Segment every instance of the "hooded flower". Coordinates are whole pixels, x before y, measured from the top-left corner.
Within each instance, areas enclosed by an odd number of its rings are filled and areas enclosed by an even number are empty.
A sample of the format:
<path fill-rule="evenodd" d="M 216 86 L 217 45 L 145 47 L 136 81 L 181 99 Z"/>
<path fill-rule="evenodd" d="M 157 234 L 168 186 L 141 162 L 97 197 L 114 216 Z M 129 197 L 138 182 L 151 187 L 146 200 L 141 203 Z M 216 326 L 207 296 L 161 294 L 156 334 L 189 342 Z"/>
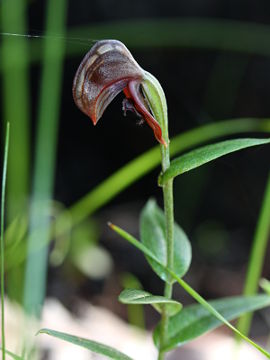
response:
<path fill-rule="evenodd" d="M 118 94 L 123 91 L 126 97 L 123 106 L 124 110 L 133 110 L 143 118 L 152 129 L 157 140 L 162 144 L 167 146 L 162 136 L 162 131 L 159 124 L 152 114 L 147 101 L 142 91 L 142 86 L 146 72 L 140 67 L 124 44 L 116 40 L 103 40 L 96 43 L 85 56 L 76 73 L 73 84 L 73 94 L 74 100 L 80 110 L 90 117 L 95 126 L 107 107 Z"/>

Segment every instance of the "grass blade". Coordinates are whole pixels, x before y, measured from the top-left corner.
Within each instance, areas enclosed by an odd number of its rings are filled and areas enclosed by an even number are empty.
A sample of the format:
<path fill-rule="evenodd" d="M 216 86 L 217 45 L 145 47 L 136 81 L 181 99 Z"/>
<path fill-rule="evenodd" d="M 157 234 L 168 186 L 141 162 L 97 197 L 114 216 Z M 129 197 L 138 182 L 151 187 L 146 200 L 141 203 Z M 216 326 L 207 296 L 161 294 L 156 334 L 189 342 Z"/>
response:
<path fill-rule="evenodd" d="M 12 358 L 15 360 L 23 360 L 25 359 L 21 357 L 8 350 L 5 350 L 6 354 L 7 354 Z M 3 348 L 1 347 L 0 346 L 0 351 L 1 349 L 3 353 Z"/>
<path fill-rule="evenodd" d="M 62 76 L 63 71 L 64 47 L 64 40 L 61 36 L 53 40 L 49 37 L 45 39 L 44 59 L 42 73 L 41 90 L 38 119 L 37 139 L 36 146 L 36 156 L 34 166 L 34 173 L 32 202 L 30 212 L 30 232 L 27 247 L 27 259 L 25 279 L 24 308 L 27 312 L 39 315 L 45 294 L 47 266 L 47 261 L 48 245 L 50 236 L 49 229 L 49 204 L 52 196 L 55 164 L 59 114 Z M 67 0 L 49 0 L 47 3 L 47 20 L 46 29 L 47 33 L 56 33 L 64 35 L 67 9 Z M 37 244 L 41 244 L 40 248 L 36 251 L 34 248 Z M 36 229 L 39 230 L 37 235 Z"/>
<path fill-rule="evenodd" d="M 72 218 L 74 226 L 82 221 L 102 206 L 111 200 L 122 191 L 158 166 L 160 163 L 160 149 L 158 145 L 132 160 L 109 177 L 69 208 L 67 212 Z M 186 150 L 192 147 L 217 138 L 224 136 L 241 133 L 256 132 L 270 133 L 270 119 L 265 119 L 246 118 L 244 119 L 237 119 L 217 122 L 205 125 L 188 131 L 175 137 L 170 140 L 170 154 L 173 156 Z M 62 218 L 60 216 L 57 221 L 58 225 L 56 232 L 60 234 L 66 231 L 65 212 Z"/>
<path fill-rule="evenodd" d="M 250 22 L 222 19 L 182 18 L 158 19 L 138 19 L 109 22 L 105 24 L 94 24 L 71 28 L 68 33 L 69 44 L 67 53 L 68 57 L 81 55 L 87 51 L 92 44 L 94 39 L 114 38 L 122 41 L 130 48 L 145 48 L 148 50 L 154 48 L 173 48 L 177 47 L 181 48 L 210 49 L 225 51 L 233 51 L 239 53 L 254 54 L 266 56 L 270 55 L 269 45 L 270 39 L 270 28 L 268 25 Z M 40 61 L 40 39 L 33 41 L 31 52 L 33 62 Z M 137 37 L 132 35 L 137 33 Z"/>
<path fill-rule="evenodd" d="M 4 273 L 5 269 L 4 262 L 4 246 L 5 248 L 4 239 L 4 223 L 5 201 L 6 187 L 7 167 L 8 161 L 9 139 L 9 130 L 10 126 L 7 122 L 6 135 L 4 154 L 3 169 L 2 179 L 1 202 L 1 228 L 0 233 L 1 239 L 1 323 L 2 345 L 2 359 L 5 360 L 5 318 L 4 294 L 5 289 L 4 284 Z"/>
<path fill-rule="evenodd" d="M 260 213 L 255 233 L 248 266 L 247 274 L 243 294 L 246 295 L 252 295 L 256 293 L 258 289 L 259 281 L 261 274 L 266 252 L 266 249 L 269 237 L 270 231 L 270 173 L 269 173 Z M 246 335 L 248 335 L 252 319 L 252 313 L 249 313 L 240 318 L 238 325 L 238 329 Z"/>
<path fill-rule="evenodd" d="M 132 360 L 131 358 L 117 350 L 104 344 L 83 338 L 75 336 L 61 332 L 49 329 L 42 329 L 37 333 L 40 334 L 46 334 L 79 346 L 100 354 L 104 355 L 112 359 L 119 360 Z"/>
<path fill-rule="evenodd" d="M 270 354 L 264 349 L 243 334 L 226 320 L 219 312 L 191 287 L 182 279 L 181 279 L 172 271 L 161 263 L 151 251 L 142 244 L 135 238 L 124 230 L 113 224 L 109 223 L 109 226 L 122 237 L 129 242 L 138 249 L 142 251 L 145 255 L 149 256 L 167 271 L 179 284 L 184 290 L 200 304 L 211 314 L 243 339 L 249 343 L 268 358 L 270 359 Z"/>
<path fill-rule="evenodd" d="M 30 123 L 31 117 L 30 110 L 30 83 L 29 70 L 30 60 L 29 41 L 25 38 L 5 36 L 1 45 L 1 63 L 3 67 L 3 88 L 3 110 L 4 124 L 10 122 L 12 129 L 12 136 L 10 139 L 10 145 L 7 184 L 7 198 L 6 215 L 7 223 L 10 223 L 19 214 L 25 212 L 25 208 L 29 193 L 30 155 Z M 0 10 L 1 31 L 15 31 L 25 33 L 27 30 L 27 14 L 28 0 L 9 0 L 7 1 L 1 1 Z M 6 280 L 6 289 L 9 297 L 19 302 L 22 302 L 23 286 L 23 279 L 24 267 L 16 267 L 9 272 L 9 276 Z M 13 240 L 16 241 L 16 233 Z"/>
<path fill-rule="evenodd" d="M 194 304 L 184 308 L 181 312 L 170 318 L 168 326 L 167 335 L 164 345 L 164 350 L 168 351 L 174 348 L 181 346 L 206 333 L 216 328 L 222 324 L 217 318 L 212 315 L 203 307 L 199 304 Z M 209 301 L 208 303 L 218 311 L 225 318 L 229 321 L 233 320 L 240 316 L 241 314 L 260 309 L 270 306 L 270 296 L 261 294 L 259 295 L 246 297 L 240 296 L 235 296 Z M 157 345 L 159 342 L 159 324 L 154 333 L 154 340 Z"/>
<path fill-rule="evenodd" d="M 218 158 L 233 152 L 239 151 L 239 150 L 254 146 L 270 143 L 270 139 L 240 139 L 228 140 L 220 142 L 215 144 L 204 146 L 200 148 L 194 150 L 177 158 L 172 161 L 170 167 L 163 173 L 159 177 L 159 185 L 163 185 L 169 181 L 177 176 L 201 166 Z"/>
<path fill-rule="evenodd" d="M 26 38 L 10 37 L 3 37 L 1 53 L 1 62 L 3 65 L 3 97 L 4 101 L 3 106 L 5 122 L 10 122 L 12 129 L 12 134 L 9 158 L 7 198 L 14 201 L 8 201 L 6 215 L 8 221 L 11 221 L 17 213 L 23 211 L 23 206 L 29 190 L 29 166 L 30 138 L 29 133 L 30 105 L 29 66 L 29 42 Z M 0 18 L 3 32 L 16 28 L 18 32 L 27 32 L 27 0 L 14 0 L 1 2 Z"/>
<path fill-rule="evenodd" d="M 131 185 L 140 179 L 159 165 L 160 165 L 160 150 L 158 145 L 138 157 L 132 160 L 114 173 L 65 211 L 56 219 L 56 223 L 51 236 L 60 236 L 69 231 L 71 226 L 75 226 L 99 209 Z M 245 118 L 241 119 L 229 120 L 207 124 L 178 135 L 171 139 L 170 144 L 170 150 L 171 156 L 173 156 L 205 142 L 210 141 L 219 137 L 242 133 L 257 132 L 266 133 L 270 133 L 270 119 Z M 21 256 L 19 261 L 23 261 L 26 252 L 24 245 L 21 241 L 17 252 Z M 35 249 L 39 249 L 40 245 L 37 243 Z M 72 225 L 66 219 L 72 219 Z M 12 253 L 9 251 L 9 257 L 12 258 Z M 44 244 L 51 239 L 45 239 Z M 37 234 L 39 235 L 38 229 Z"/>

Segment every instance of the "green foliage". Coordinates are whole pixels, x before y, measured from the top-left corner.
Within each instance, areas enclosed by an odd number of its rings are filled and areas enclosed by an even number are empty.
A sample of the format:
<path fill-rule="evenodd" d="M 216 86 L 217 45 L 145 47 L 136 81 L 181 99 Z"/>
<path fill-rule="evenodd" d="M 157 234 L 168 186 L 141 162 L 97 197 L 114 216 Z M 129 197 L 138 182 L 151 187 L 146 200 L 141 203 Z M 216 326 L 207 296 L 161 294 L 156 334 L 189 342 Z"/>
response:
<path fill-rule="evenodd" d="M 267 182 L 264 194 L 261 208 L 252 245 L 250 257 L 248 264 L 247 272 L 243 294 L 246 295 L 251 295 L 255 294 L 258 290 L 259 282 L 261 275 L 267 248 L 270 232 L 270 173 L 269 173 Z M 238 325 L 238 329 L 245 334 L 248 335 L 251 324 L 252 318 L 252 313 L 246 314 L 240 318 Z M 267 283 L 263 282 L 264 286 Z"/>
<path fill-rule="evenodd" d="M 81 26 L 70 29 L 68 33 L 68 38 L 73 39 L 79 39 L 79 42 L 69 41 L 67 52 L 69 57 L 74 56 L 82 55 L 88 50 L 91 45 L 91 40 L 89 40 L 89 35 L 93 39 L 112 38 L 119 39 L 131 47 L 146 48 L 170 48 L 174 47 L 185 48 L 225 50 L 249 54 L 255 54 L 269 56 L 270 29 L 268 25 L 256 23 L 223 19 L 181 18 L 177 18 L 163 19 L 133 19 Z M 41 41 L 38 39 L 32 42 L 32 50 L 31 48 L 32 61 L 40 61 L 40 55 Z"/>
<path fill-rule="evenodd" d="M 167 256 L 166 237 L 165 217 L 163 211 L 159 208 L 154 200 L 149 200 L 142 211 L 140 221 L 140 235 L 142 243 L 148 248 L 163 265 L 166 265 Z M 172 270 L 181 278 L 187 271 L 190 265 L 191 259 L 191 247 L 188 239 L 183 230 L 176 223 L 174 226 L 174 265 Z M 150 258 L 146 256 L 147 260 L 156 274 L 166 281 L 170 281 L 170 277 L 166 271 Z"/>
<path fill-rule="evenodd" d="M 131 358 L 117 350 L 109 346 L 94 341 L 79 337 L 68 334 L 61 332 L 49 329 L 42 329 L 37 333 L 40 334 L 46 334 L 54 337 L 60 339 L 87 349 L 91 351 L 96 353 L 101 354 L 109 358 L 117 360 L 132 360 Z"/>
<path fill-rule="evenodd" d="M 30 88 L 30 42 L 25 38 L 21 38 L 13 36 L 4 36 L 1 40 L 1 65 L 2 69 L 1 78 L 2 82 L 1 85 L 3 97 L 2 108 L 2 134 L 4 134 L 4 128 L 8 121 L 11 125 L 12 131 L 12 135 L 10 139 L 10 148 L 7 183 L 7 196 L 6 215 L 7 223 L 11 222 L 18 213 L 27 212 L 26 205 L 29 193 L 30 177 L 30 148 L 31 138 L 30 134 L 31 114 L 30 99 L 31 95 Z M 27 19 L 27 0 L 1 1 L 0 19 L 1 31 L 8 32 L 14 28 L 17 32 L 24 33 L 28 30 Z M 6 280 L 7 293 L 9 297 L 21 303 L 23 290 L 23 266 L 13 267 Z"/>
<path fill-rule="evenodd" d="M 222 325 L 222 323 L 206 309 L 201 305 L 197 304 L 195 305 L 187 306 L 179 313 L 169 319 L 169 323 L 167 333 L 166 343 L 163 343 L 163 347 L 167 351 L 191 341 L 201 335 Z M 270 305 L 270 296 L 266 295 L 256 295 L 258 296 L 245 297 L 241 296 L 221 299 L 207 302 L 213 307 L 228 321 L 232 320 L 247 312 L 261 309 Z M 157 327 L 154 334 L 154 339 L 157 346 L 159 342 L 159 327 Z"/>
<path fill-rule="evenodd" d="M 29 51 L 30 43 L 26 38 L 22 38 L 9 36 L 4 36 L 1 40 L 1 51 L 2 81 L 3 100 L 2 113 L 3 117 L 2 128 L 9 122 L 12 128 L 12 136 L 10 139 L 10 147 L 9 166 L 7 182 L 7 220 L 11 222 L 17 214 L 25 209 L 25 199 L 28 194 L 29 189 L 30 159 L 30 100 L 31 95 L 30 90 L 30 76 L 29 71 L 31 52 Z M 12 1 L 1 1 L 0 19 L 1 31 L 8 32 L 13 28 L 21 33 L 25 33 L 28 27 L 27 22 L 27 7 L 28 5 L 26 0 L 14 0 Z M 16 287 L 11 285 L 11 295 L 16 295 Z"/>
<path fill-rule="evenodd" d="M 114 197 L 155 168 L 160 162 L 160 154 L 159 147 L 156 146 L 131 161 L 118 170 L 102 182 L 96 187 L 57 217 L 54 226 L 54 236 L 58 237 L 70 232 L 70 228 L 82 223 L 85 219 L 107 203 L 111 201 Z M 205 125 L 188 131 L 172 138 L 170 142 L 170 154 L 172 156 L 187 150 L 192 146 L 196 146 L 206 141 L 210 141 L 219 137 L 229 135 L 240 133 L 257 132 L 270 133 L 270 119 L 264 119 L 246 118 L 244 119 L 238 119 L 221 121 Z M 17 235 L 12 234 L 14 238 L 18 239 L 10 251 L 7 251 L 7 267 L 11 268 L 21 262 L 25 259 L 26 253 L 24 241 L 25 231 L 28 220 L 24 215 L 17 217 L 14 221 L 18 222 L 20 228 L 14 223 L 14 228 L 19 229 Z M 72 218 L 72 224 L 67 219 Z M 13 226 L 11 223 L 7 231 Z"/>
<path fill-rule="evenodd" d="M 270 143 L 270 139 L 251 139 L 240 139 L 228 140 L 220 142 L 215 144 L 204 146 L 198 149 L 192 151 L 179 157 L 171 162 L 170 168 L 159 176 L 159 185 L 162 185 L 166 183 L 171 179 L 179 175 L 196 168 L 227 154 L 246 148 L 259 145 L 266 144 Z"/>
<path fill-rule="evenodd" d="M 122 237 L 146 255 L 156 262 L 170 275 L 177 281 L 180 286 L 200 304 L 204 308 L 214 317 L 233 331 L 243 339 L 249 343 L 268 358 L 270 359 L 270 353 L 269 353 L 257 344 L 244 335 L 226 320 L 226 318 L 221 314 L 208 302 L 201 296 L 182 279 L 177 276 L 172 270 L 162 264 L 154 254 L 145 246 L 135 238 L 124 230 L 113 224 L 109 224 L 110 227 Z"/>
<path fill-rule="evenodd" d="M 65 53 L 65 49 L 63 36 L 65 33 L 67 9 L 67 0 L 61 0 L 57 1 L 48 0 L 46 10 L 46 32 L 48 34 L 57 32 L 59 36 L 54 39 L 47 37 L 44 41 L 44 56 L 42 60 L 42 75 L 40 93 L 40 98 L 38 116 L 37 137 L 35 153 L 32 200 L 30 211 L 30 226 L 27 247 L 27 259 L 25 275 L 24 296 L 24 308 L 29 313 L 39 316 L 42 305 L 45 297 L 46 285 L 48 246 L 50 238 L 50 223 L 49 214 L 50 210 L 49 205 L 53 195 L 53 188 L 56 154 L 58 127 L 61 93 L 61 86 L 63 71 L 63 64 Z"/>
<path fill-rule="evenodd" d="M 73 226 L 81 222 L 111 200 L 117 195 L 158 166 L 160 163 L 160 150 L 158 145 L 132 160 L 103 181 L 96 187 L 70 207 L 67 211 L 72 218 L 73 222 Z M 220 137 L 241 133 L 255 132 L 270 133 L 270 119 L 243 118 L 224 121 L 219 121 L 215 122 L 195 128 L 180 134 L 170 139 L 170 155 L 174 156 L 193 147 Z M 60 234 L 69 230 L 64 219 L 66 215 L 65 213 L 57 219 L 57 236 Z"/>
<path fill-rule="evenodd" d="M 166 306 L 167 311 L 170 317 L 179 312 L 182 308 L 182 304 L 174 300 L 167 298 L 163 296 L 155 296 L 148 292 L 142 290 L 132 289 L 124 289 L 119 296 L 119 301 L 125 304 L 149 304 L 153 306 L 157 311 L 161 313 L 164 306 Z"/>
<path fill-rule="evenodd" d="M 181 278 L 188 270 L 191 259 L 191 249 L 187 237 L 178 225 L 174 224 L 173 262 L 168 261 L 168 221 L 154 201 L 149 201 L 144 209 L 141 218 L 141 243 L 122 230 L 112 225 L 115 230 L 143 252 L 152 268 L 167 284 L 176 281 L 201 305 L 193 305 L 180 312 L 181 304 L 170 299 L 172 290 L 168 296 L 156 296 L 141 290 L 124 290 L 120 296 L 120 301 L 130 304 L 150 304 L 164 315 L 164 308 L 169 315 L 177 314 L 169 319 L 167 340 L 162 342 L 161 348 L 167 350 L 190 340 L 223 323 L 257 348 L 269 358 L 269 354 L 227 322 L 246 311 L 251 311 L 269 305 L 269 296 L 262 295 L 251 298 L 236 298 L 207 302 Z M 28 216 L 23 215 L 27 220 L 22 222 L 14 221 L 16 232 L 15 237 L 11 227 L 9 234 L 15 241 L 9 249 L 12 258 L 11 267 L 23 261 L 26 253 L 28 263 L 26 279 L 25 304 L 27 310 L 34 309 L 42 302 L 45 291 L 46 263 L 48 244 L 52 235 L 49 228 L 48 213 L 37 207 L 36 203 L 50 198 L 52 194 L 60 89 L 64 48 L 62 35 L 45 39 L 45 50 L 39 118 L 36 162 L 34 167 L 33 196 L 34 203 L 30 218 L 30 230 L 31 236 L 27 254 L 25 246 L 21 248 L 16 246 L 26 238 L 27 233 Z M 122 39 L 129 45 L 142 47 L 171 46 L 224 49 L 269 55 L 268 46 L 270 33 L 269 28 L 261 25 L 227 21 L 189 19 L 124 21 L 116 23 L 72 29 L 69 35 L 76 37 L 89 36 L 93 38 L 114 37 Z M 12 46 L 7 46 L 8 40 L 3 46 L 3 63 L 0 67 L 5 70 L 4 81 L 4 92 L 10 100 L 4 117 L 23 120 L 15 123 L 21 131 L 16 131 L 17 135 L 12 142 L 17 143 L 15 160 L 12 167 L 10 193 L 27 193 L 29 168 L 28 89 L 28 80 L 27 71 L 29 60 L 33 61 L 40 60 L 43 55 L 40 49 L 41 42 L 34 40 L 31 45 L 33 51 L 27 53 L 26 42 L 15 38 Z M 68 210 L 75 226 L 134 182 L 150 171 L 160 163 L 160 153 L 157 146 L 128 164 L 108 178 Z M 243 119 L 211 124 L 190 131 L 177 137 L 170 142 L 171 156 L 221 136 L 250 131 L 270 131 L 269 120 Z M 251 146 L 269 142 L 270 140 L 248 139 L 227 141 L 197 149 L 173 161 L 169 169 L 160 175 L 160 184 L 165 185 L 176 176 L 193 169 L 226 154 Z M 99 343 L 44 328 L 41 332 L 86 348 L 114 359 L 131 359 L 116 350 Z M 67 8 L 65 0 L 49 3 L 47 28 L 48 32 L 61 34 L 65 32 L 64 22 Z M 94 250 L 82 244 L 80 250 L 73 254 L 73 261 L 80 270 L 90 276 L 94 275 L 88 265 Z M 167 110 L 161 102 L 155 102 L 155 82 L 149 91 L 145 90 L 146 98 L 156 106 L 152 106 L 155 117 L 166 116 Z M 26 28 L 25 5 L 27 1 L 17 1 L 19 28 Z M 64 220 L 65 214 L 57 219 L 55 224 L 56 234 L 64 235 L 71 226 Z M 90 46 L 87 40 L 84 47 L 75 43 L 68 47 L 67 56 L 80 54 Z M 51 257 L 56 264 L 60 264 L 66 254 L 66 248 L 56 247 Z M 3 30 L 8 27 L 13 15 L 9 4 L 3 12 Z M 21 159 L 22 170 L 18 177 L 17 158 Z M 2 208 L 1 240 L 3 245 L 3 210 Z M 269 293 L 269 282 L 263 281 L 264 289 Z M 22 359 L 16 355 L 5 351 L 15 359 Z M 162 129 L 167 132 L 167 118 Z M 173 208 L 173 198 L 166 202 Z M 173 211 L 169 227 L 173 228 Z M 49 138 L 51 142 L 50 149 L 46 145 Z M 44 223 L 40 225 L 40 218 L 46 219 Z M 18 84 L 14 92 L 13 82 Z M 40 198 L 40 190 L 45 196 Z M 169 147 L 166 154 L 169 160 Z M 2 278 L 1 285 L 3 290 L 4 282 Z M 13 59 L 10 67 L 10 55 Z M 269 224 L 269 215 L 265 223 Z M 243 36 L 248 40 L 243 42 Z M 33 233 L 33 228 L 39 229 Z M 2 257 L 5 252 L 1 249 Z"/>

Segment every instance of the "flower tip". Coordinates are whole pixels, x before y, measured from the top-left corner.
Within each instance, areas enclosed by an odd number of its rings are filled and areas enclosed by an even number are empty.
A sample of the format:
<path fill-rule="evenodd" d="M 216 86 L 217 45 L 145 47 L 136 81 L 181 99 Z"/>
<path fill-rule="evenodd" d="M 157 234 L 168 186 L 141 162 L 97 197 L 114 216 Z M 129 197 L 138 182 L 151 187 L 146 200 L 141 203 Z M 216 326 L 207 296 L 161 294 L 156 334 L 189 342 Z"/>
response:
<path fill-rule="evenodd" d="M 155 119 L 154 122 L 154 132 L 156 140 L 162 145 L 164 145 L 167 149 L 167 144 L 162 135 L 162 131 L 159 125 Z"/>
<path fill-rule="evenodd" d="M 94 126 L 97 124 L 98 120 L 96 117 L 97 116 L 93 116 L 89 115 L 90 118 Z"/>
<path fill-rule="evenodd" d="M 167 144 L 163 138 L 162 138 L 160 142 L 161 142 L 161 144 L 165 146 L 166 149 L 168 145 Z"/>
<path fill-rule="evenodd" d="M 109 221 L 108 223 L 107 221 L 107 224 L 111 229 L 115 231 L 115 227 L 116 227 L 114 224 Z"/>

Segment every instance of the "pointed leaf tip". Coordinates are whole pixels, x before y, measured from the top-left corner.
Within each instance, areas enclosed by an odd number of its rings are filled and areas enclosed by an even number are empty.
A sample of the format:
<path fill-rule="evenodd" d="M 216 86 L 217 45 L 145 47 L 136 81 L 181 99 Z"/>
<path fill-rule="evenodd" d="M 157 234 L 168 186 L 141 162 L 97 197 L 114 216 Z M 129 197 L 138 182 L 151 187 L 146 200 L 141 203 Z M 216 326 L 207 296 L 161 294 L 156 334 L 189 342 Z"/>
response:
<path fill-rule="evenodd" d="M 111 347 L 101 343 L 91 340 L 72 335 L 54 330 L 43 328 L 45 329 L 38 330 L 40 331 L 36 334 L 46 334 L 73 344 L 87 349 L 95 353 L 97 353 L 105 356 L 112 359 L 117 360 L 133 360 L 133 359 L 121 352 Z"/>

